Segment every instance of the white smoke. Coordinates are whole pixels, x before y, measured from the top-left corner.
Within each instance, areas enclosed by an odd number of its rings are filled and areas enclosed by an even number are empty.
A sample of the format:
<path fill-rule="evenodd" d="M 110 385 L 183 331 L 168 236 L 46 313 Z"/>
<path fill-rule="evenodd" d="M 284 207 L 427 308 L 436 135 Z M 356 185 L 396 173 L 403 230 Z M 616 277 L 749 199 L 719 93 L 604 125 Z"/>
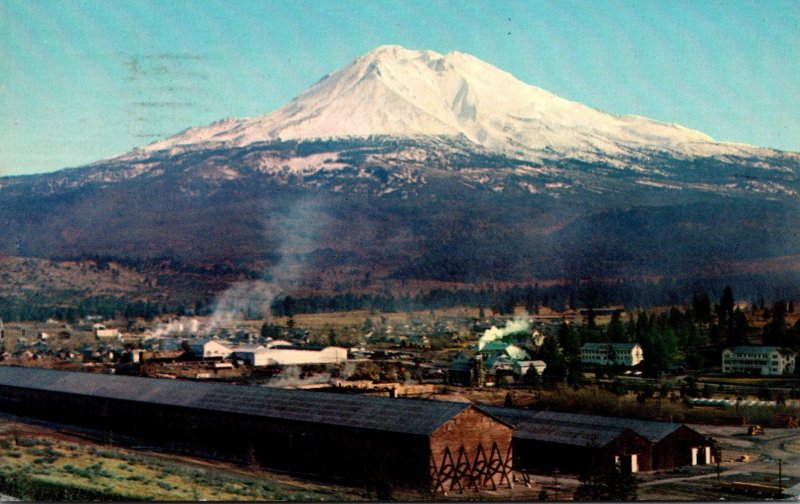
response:
<path fill-rule="evenodd" d="M 330 232 L 329 221 L 318 200 L 303 198 L 298 201 L 290 208 L 281 228 L 271 230 L 269 239 L 279 244 L 277 253 L 280 259 L 266 272 L 262 280 L 236 282 L 215 299 L 210 329 L 214 329 L 228 322 L 239 320 L 269 318 L 271 314 L 271 305 L 275 298 L 291 290 L 295 286 L 301 283 L 307 276 L 306 254 L 316 248 L 316 244 L 320 242 L 320 233 Z"/>
<path fill-rule="evenodd" d="M 276 388 L 298 388 L 306 385 L 325 384 L 330 382 L 331 378 L 330 372 L 320 373 L 305 377 L 301 377 L 301 372 L 299 366 L 287 366 L 281 374 L 274 378 L 270 379 L 266 386 Z"/>
<path fill-rule="evenodd" d="M 215 299 L 213 312 L 209 326 L 209 331 L 226 324 L 235 321 L 258 319 L 269 317 L 270 312 L 270 306 L 277 295 L 281 292 L 279 288 L 273 284 L 261 280 L 236 282 Z"/>
<path fill-rule="evenodd" d="M 492 341 L 501 340 L 506 336 L 510 334 L 521 332 L 529 330 L 530 325 L 526 319 L 514 319 L 507 322 L 503 328 L 498 328 L 493 326 L 485 331 L 478 341 L 478 349 L 481 350 L 488 343 Z"/>
<path fill-rule="evenodd" d="M 201 332 L 205 332 L 205 328 L 207 324 L 195 318 L 185 317 L 180 318 L 166 323 L 158 323 L 150 336 L 158 338 L 173 336 L 191 336 L 196 335 Z"/>

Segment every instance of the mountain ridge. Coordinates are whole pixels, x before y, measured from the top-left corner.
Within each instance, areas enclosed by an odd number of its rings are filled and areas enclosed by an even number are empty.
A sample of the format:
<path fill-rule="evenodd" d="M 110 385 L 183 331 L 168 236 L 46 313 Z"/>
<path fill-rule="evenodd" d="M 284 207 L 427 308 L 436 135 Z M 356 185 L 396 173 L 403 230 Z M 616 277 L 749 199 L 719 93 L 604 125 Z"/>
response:
<path fill-rule="evenodd" d="M 520 82 L 510 75 L 468 55 L 383 48 L 326 77 L 278 111 L 248 119 L 228 119 L 190 130 L 122 156 L 48 174 L 0 178 L 0 255 L 33 257 L 77 257 L 98 255 L 125 258 L 175 257 L 202 264 L 227 264 L 264 271 L 264 275 L 307 289 L 325 276 L 335 284 L 342 278 L 379 278 L 482 282 L 489 279 L 578 278 L 695 275 L 707 270 L 730 274 L 741 264 L 767 263 L 781 257 L 795 257 L 800 245 L 800 154 L 731 144 L 709 143 L 705 134 L 662 122 L 629 141 L 630 124 L 653 125 L 644 118 L 619 119 Z M 361 136 L 282 138 L 280 131 L 305 132 L 321 128 L 352 133 L 353 120 L 364 129 Z M 602 118 L 602 127 L 580 129 L 588 118 Z M 465 87 L 457 70 L 471 76 Z M 520 95 L 541 98 L 523 104 Z M 536 144 L 536 134 L 552 143 Z"/>
<path fill-rule="evenodd" d="M 520 159 L 537 160 L 557 156 L 567 156 L 590 160 L 635 154 L 638 149 L 666 150 L 679 155 L 756 155 L 764 148 L 715 141 L 704 133 L 673 123 L 660 122 L 637 115 L 615 115 L 563 98 L 543 89 L 522 82 L 509 73 L 466 53 L 452 52 L 445 55 L 426 50 L 411 50 L 398 46 L 380 46 L 347 66 L 327 75 L 300 95 L 273 112 L 249 118 L 220 120 L 206 126 L 194 127 L 129 153 L 122 159 L 130 159 L 160 150 L 180 150 L 219 147 L 242 147 L 256 142 L 291 140 L 320 140 L 340 138 L 359 138 L 377 135 L 405 137 L 422 136 L 464 136 L 476 145 Z"/>

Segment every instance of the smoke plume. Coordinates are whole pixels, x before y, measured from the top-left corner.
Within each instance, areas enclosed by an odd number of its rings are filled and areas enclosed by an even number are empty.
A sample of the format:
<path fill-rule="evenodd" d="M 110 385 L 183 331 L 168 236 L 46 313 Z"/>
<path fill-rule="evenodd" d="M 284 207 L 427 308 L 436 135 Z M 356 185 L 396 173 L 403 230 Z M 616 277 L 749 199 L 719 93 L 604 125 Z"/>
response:
<path fill-rule="evenodd" d="M 523 319 L 514 319 L 506 323 L 505 327 L 499 328 L 493 326 L 485 331 L 478 341 L 478 350 L 482 349 L 486 344 L 492 341 L 501 340 L 506 336 L 512 334 L 529 330 L 530 326 L 527 320 Z"/>

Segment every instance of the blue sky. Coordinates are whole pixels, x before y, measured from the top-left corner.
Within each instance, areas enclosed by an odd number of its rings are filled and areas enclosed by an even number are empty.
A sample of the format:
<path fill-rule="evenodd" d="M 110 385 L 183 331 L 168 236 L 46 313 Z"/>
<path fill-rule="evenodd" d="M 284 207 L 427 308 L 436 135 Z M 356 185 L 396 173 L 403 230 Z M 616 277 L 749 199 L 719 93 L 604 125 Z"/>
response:
<path fill-rule="evenodd" d="M 224 117 L 252 116 L 272 111 L 330 72 L 342 67 L 380 44 L 398 44 L 409 48 L 467 52 L 514 74 L 518 79 L 611 113 L 642 115 L 704 131 L 715 138 L 800 152 L 800 1 L 758 0 L 582 1 L 414 1 L 290 1 L 0 0 L 0 175 L 33 173 L 80 165 L 126 152 L 194 125 L 202 125 Z"/>

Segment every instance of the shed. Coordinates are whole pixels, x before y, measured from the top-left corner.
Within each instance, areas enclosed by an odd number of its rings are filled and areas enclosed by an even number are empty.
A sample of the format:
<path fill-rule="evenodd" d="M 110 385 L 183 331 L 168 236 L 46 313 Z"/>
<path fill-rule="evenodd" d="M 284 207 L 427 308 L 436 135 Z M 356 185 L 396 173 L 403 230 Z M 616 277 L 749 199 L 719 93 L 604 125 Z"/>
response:
<path fill-rule="evenodd" d="M 621 417 L 615 417 L 546 411 L 523 410 L 487 407 L 487 411 L 514 424 L 524 423 L 536 421 L 546 421 L 564 424 L 581 425 L 593 432 L 601 432 L 605 429 L 626 429 L 635 433 L 646 440 L 650 446 L 648 452 L 637 457 L 640 471 L 670 470 L 681 466 L 711 464 L 717 446 L 715 441 L 683 424 L 678 423 L 644 420 Z M 515 433 L 515 446 L 517 434 Z"/>
<path fill-rule="evenodd" d="M 545 471 L 549 472 L 557 468 L 563 472 L 578 473 L 592 466 L 607 466 L 617 463 L 622 463 L 625 469 L 635 472 L 651 470 L 651 446 L 646 438 L 632 430 L 621 425 L 590 425 L 584 421 L 553 417 L 544 412 L 509 408 L 485 407 L 487 411 L 505 420 L 515 426 L 513 437 L 514 457 L 514 465 L 519 469 Z"/>
<path fill-rule="evenodd" d="M 667 470 L 682 466 L 710 464 L 716 445 L 715 441 L 683 424 L 678 423 L 635 419 L 631 418 L 576 414 L 556 412 L 538 412 L 543 416 L 587 423 L 591 425 L 619 425 L 630 429 L 646 438 L 652 445 L 652 470 Z"/>
<path fill-rule="evenodd" d="M 375 397 L 321 392 L 119 376 L 0 366 L 0 410 L 112 432 L 115 439 L 145 440 L 173 450 L 258 464 L 268 467 L 347 480 L 358 483 L 399 485 L 446 492 L 471 486 L 493 488 L 501 484 L 511 486 L 511 425 L 478 407 L 463 403 Z"/>
<path fill-rule="evenodd" d="M 223 359 L 228 357 L 232 352 L 232 350 L 217 340 L 210 339 L 208 340 L 197 340 L 189 343 L 189 351 L 195 358 L 202 359 Z"/>

